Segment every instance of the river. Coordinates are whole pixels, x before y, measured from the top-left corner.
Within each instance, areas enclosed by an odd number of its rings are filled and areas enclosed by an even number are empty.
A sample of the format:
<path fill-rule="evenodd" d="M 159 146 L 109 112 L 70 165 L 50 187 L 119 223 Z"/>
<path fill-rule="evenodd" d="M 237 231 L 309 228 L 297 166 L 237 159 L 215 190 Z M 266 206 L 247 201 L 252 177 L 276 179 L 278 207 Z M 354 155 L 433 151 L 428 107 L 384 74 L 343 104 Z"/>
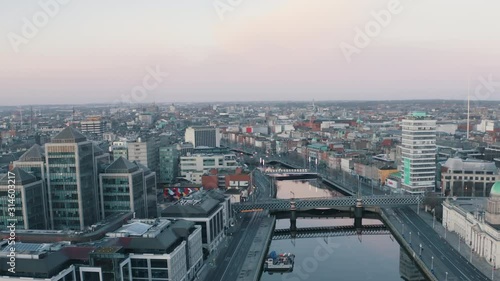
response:
<path fill-rule="evenodd" d="M 415 280 L 426 280 L 422 276 L 413 262 L 400 247 L 397 241 L 389 234 L 379 234 L 375 235 L 358 235 L 311 238 L 293 238 L 281 240 L 272 240 L 269 250 L 279 253 L 287 252 L 295 254 L 295 265 L 292 272 L 284 273 L 273 273 L 263 272 L 260 281 L 267 281 L 333 280 L 348 281 L 382 280 L 386 281 Z M 302 198 L 343 196 L 341 194 L 320 183 L 315 178 L 306 180 L 284 180 L 276 181 L 277 198 Z M 297 216 L 297 228 L 323 226 L 329 226 L 354 225 L 354 219 L 348 218 L 317 218 L 301 217 L 300 212 Z M 276 229 L 290 229 L 290 219 L 278 219 L 276 223 Z M 380 220 L 364 218 L 363 225 L 374 224 L 382 224 Z"/>

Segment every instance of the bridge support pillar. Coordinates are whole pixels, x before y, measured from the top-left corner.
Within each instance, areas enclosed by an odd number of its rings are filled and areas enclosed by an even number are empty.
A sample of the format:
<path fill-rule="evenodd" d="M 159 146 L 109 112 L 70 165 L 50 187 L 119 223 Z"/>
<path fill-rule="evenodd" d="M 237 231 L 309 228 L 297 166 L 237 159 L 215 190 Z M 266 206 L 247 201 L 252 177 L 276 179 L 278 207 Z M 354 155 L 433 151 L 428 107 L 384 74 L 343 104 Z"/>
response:
<path fill-rule="evenodd" d="M 296 211 L 294 210 L 291 211 L 290 220 L 290 233 L 292 238 L 295 238 L 297 231 L 297 218 Z"/>
<path fill-rule="evenodd" d="M 355 228 L 359 229 L 362 228 L 362 224 L 363 212 L 364 208 L 361 200 L 359 199 L 358 199 L 355 206 L 354 211 L 354 217 L 355 219 L 354 224 Z"/>
<path fill-rule="evenodd" d="M 292 197 L 290 204 L 290 213 L 291 211 L 290 218 L 290 230 L 292 233 L 296 232 L 297 228 L 296 223 L 297 219 L 296 204 L 295 200 Z"/>

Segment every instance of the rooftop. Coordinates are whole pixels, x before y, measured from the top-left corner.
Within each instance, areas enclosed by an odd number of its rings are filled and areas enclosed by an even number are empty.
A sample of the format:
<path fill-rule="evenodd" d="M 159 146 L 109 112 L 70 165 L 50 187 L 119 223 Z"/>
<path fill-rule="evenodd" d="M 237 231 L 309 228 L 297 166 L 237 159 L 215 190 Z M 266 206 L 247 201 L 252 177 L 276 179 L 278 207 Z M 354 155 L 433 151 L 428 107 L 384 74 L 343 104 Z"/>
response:
<path fill-rule="evenodd" d="M 45 153 L 43 149 L 40 145 L 36 144 L 34 144 L 31 148 L 26 151 L 19 159 L 18 161 L 23 162 L 25 162 L 44 161 L 45 155 Z"/>
<path fill-rule="evenodd" d="M 22 169 L 18 167 L 16 167 L 10 171 L 16 176 L 14 177 L 16 185 L 25 185 L 36 181 L 36 177 L 28 173 Z M 8 185 L 12 183 L 8 181 L 13 179 L 9 178 L 9 174 L 5 174 L 3 178 L 0 179 L 0 185 Z"/>
<path fill-rule="evenodd" d="M 87 139 L 83 134 L 76 129 L 70 126 L 69 126 L 65 128 L 58 134 L 52 139 L 52 143 L 78 143 L 86 141 Z"/>

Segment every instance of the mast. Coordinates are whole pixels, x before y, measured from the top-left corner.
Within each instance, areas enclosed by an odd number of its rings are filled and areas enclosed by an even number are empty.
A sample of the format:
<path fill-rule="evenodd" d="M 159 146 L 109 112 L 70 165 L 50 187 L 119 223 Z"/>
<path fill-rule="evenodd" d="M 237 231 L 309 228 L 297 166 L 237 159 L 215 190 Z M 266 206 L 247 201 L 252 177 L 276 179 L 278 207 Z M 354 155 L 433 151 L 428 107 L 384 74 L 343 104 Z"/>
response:
<path fill-rule="evenodd" d="M 469 139 L 470 121 L 470 77 L 469 75 L 468 81 L 467 104 L 467 131 L 466 135 L 468 141 Z"/>

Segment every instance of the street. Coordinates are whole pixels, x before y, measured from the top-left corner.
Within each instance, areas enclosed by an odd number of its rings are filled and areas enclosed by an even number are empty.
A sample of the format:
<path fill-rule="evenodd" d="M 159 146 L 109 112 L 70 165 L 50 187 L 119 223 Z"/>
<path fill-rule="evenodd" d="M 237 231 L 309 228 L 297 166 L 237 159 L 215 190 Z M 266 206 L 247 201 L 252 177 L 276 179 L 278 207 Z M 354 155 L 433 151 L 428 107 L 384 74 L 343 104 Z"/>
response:
<path fill-rule="evenodd" d="M 400 208 L 386 209 L 394 225 L 399 226 L 402 233 L 408 243 L 410 243 L 414 251 L 412 254 L 420 255 L 427 267 L 434 271 L 435 276 L 440 280 L 445 280 L 448 271 L 447 280 L 491 280 L 469 263 L 469 261 L 455 251 L 453 247 L 450 245 L 435 232 L 433 228 L 423 221 L 421 217 L 408 207 Z M 422 244 L 422 250 L 419 249 Z"/>
<path fill-rule="evenodd" d="M 214 267 L 208 274 L 205 279 L 207 281 L 217 280 L 224 281 L 233 281 L 237 279 L 242 267 L 243 263 L 256 235 L 263 218 L 267 217 L 267 212 L 254 212 L 250 213 L 244 213 L 236 214 L 237 216 L 241 215 L 241 224 L 239 229 L 232 234 L 231 241 L 226 249 L 223 249 L 217 257 Z M 254 180 L 256 184 L 255 196 L 256 200 L 268 198 L 270 191 L 267 187 L 269 183 L 265 177 L 260 171 L 256 170 L 254 174 Z"/>

